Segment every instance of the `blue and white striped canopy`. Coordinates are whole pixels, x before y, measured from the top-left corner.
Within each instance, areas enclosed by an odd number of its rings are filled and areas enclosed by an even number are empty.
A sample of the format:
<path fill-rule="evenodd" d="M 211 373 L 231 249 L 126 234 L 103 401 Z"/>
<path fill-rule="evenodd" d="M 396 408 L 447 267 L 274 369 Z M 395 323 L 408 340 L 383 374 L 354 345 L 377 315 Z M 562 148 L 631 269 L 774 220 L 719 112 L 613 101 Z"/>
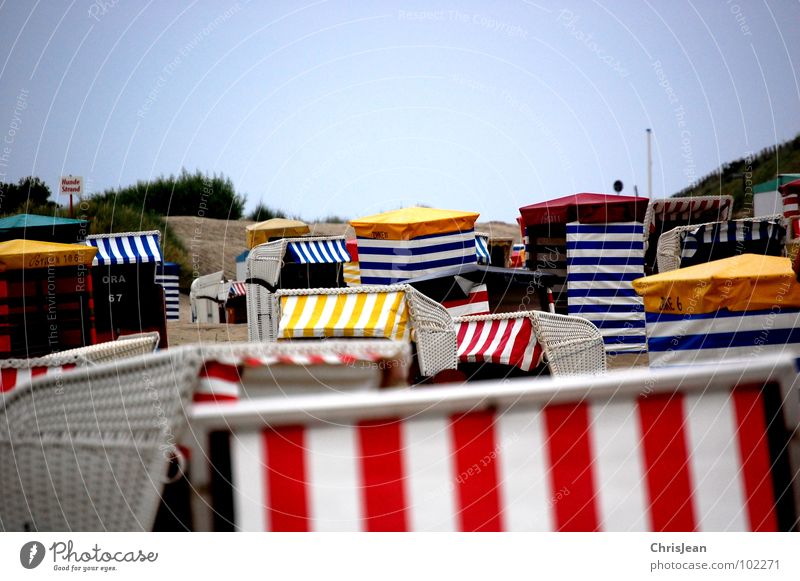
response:
<path fill-rule="evenodd" d="M 350 262 L 350 257 L 346 247 L 345 239 L 297 241 L 288 242 L 288 248 L 292 256 L 297 263 L 304 264 L 345 263 Z"/>
<path fill-rule="evenodd" d="M 483 264 L 489 264 L 491 261 L 491 256 L 488 247 L 488 236 L 476 234 L 475 238 L 476 246 L 476 250 L 477 262 Z"/>
<path fill-rule="evenodd" d="M 639 223 L 624 223 L 590 224 L 568 223 L 567 228 L 567 264 L 568 310 L 570 315 L 585 317 L 597 326 L 602 335 L 608 353 L 627 352 L 641 352 L 645 350 L 645 320 L 643 299 L 633 290 L 632 281 L 644 276 L 643 224 Z"/>
<path fill-rule="evenodd" d="M 681 261 L 681 267 L 695 264 L 691 261 L 704 246 L 713 245 L 717 247 L 727 243 L 737 244 L 737 254 L 755 251 L 749 248 L 749 243 L 761 242 L 765 245 L 770 242 L 779 247 L 782 247 L 785 229 L 776 218 L 751 221 L 735 221 L 719 222 L 701 225 L 694 229 L 682 234 Z M 706 254 L 715 248 L 706 249 Z M 716 260 L 721 256 L 715 256 Z M 704 261 L 709 259 L 704 257 Z"/>
<path fill-rule="evenodd" d="M 431 235 L 427 235 L 408 240 L 382 240 L 363 237 L 358 237 L 359 264 L 361 271 L 361 284 L 392 284 L 402 282 L 415 277 L 430 275 L 461 265 L 474 264 L 477 260 L 474 230 Z"/>
<path fill-rule="evenodd" d="M 86 239 L 85 243 L 98 249 L 97 253 L 93 261 L 93 266 L 102 265 L 136 264 L 143 263 L 161 263 L 163 260 L 159 242 L 159 232 L 147 232 L 145 233 L 124 234 L 108 236 L 91 236 Z"/>

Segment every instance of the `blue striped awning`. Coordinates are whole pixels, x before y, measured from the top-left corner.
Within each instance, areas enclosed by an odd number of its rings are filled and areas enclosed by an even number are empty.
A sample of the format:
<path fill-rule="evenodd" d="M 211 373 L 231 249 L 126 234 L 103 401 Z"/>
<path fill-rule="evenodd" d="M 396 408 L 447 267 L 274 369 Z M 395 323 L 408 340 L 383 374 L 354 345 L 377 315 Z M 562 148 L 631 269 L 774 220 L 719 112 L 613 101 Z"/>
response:
<path fill-rule="evenodd" d="M 288 243 L 288 248 L 292 256 L 297 263 L 304 264 L 341 263 L 345 263 L 350 262 L 350 257 L 346 247 L 345 239 L 334 239 L 332 240 L 323 240 L 293 241 Z"/>
<path fill-rule="evenodd" d="M 162 253 L 160 248 L 158 231 L 143 233 L 90 237 L 86 239 L 85 243 L 90 246 L 95 246 L 98 250 L 93 262 L 93 266 L 100 265 L 111 265 L 149 263 L 163 263 Z"/>
<path fill-rule="evenodd" d="M 704 245 L 719 245 L 731 243 L 738 245 L 737 253 L 754 252 L 753 249 L 748 248 L 748 243 L 759 242 L 771 242 L 781 248 L 786 232 L 778 219 L 766 219 L 764 220 L 719 222 L 701 225 L 693 230 L 683 233 L 681 253 L 682 266 L 686 266 L 683 262 L 693 258 Z"/>
<path fill-rule="evenodd" d="M 415 277 L 431 275 L 458 266 L 476 263 L 475 235 L 473 230 L 421 236 L 410 240 L 387 240 L 358 237 L 358 250 L 362 284 L 392 284 L 402 282 Z"/>
<path fill-rule="evenodd" d="M 488 247 L 488 237 L 486 236 L 476 234 L 475 240 L 476 242 L 476 248 L 477 262 L 483 264 L 488 264 L 491 262 L 491 258 Z"/>

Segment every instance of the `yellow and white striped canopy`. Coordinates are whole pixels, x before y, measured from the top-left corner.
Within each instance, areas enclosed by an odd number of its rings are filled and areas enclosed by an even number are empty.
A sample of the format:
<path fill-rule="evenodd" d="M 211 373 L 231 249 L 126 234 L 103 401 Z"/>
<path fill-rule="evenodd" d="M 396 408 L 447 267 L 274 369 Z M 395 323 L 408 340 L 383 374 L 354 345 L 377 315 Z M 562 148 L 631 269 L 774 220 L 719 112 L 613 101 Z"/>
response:
<path fill-rule="evenodd" d="M 405 295 L 401 290 L 393 292 L 378 292 L 320 295 L 280 296 L 281 316 L 279 327 L 279 335 L 280 339 L 335 337 L 376 337 L 408 341 L 410 337 Z"/>
<path fill-rule="evenodd" d="M 361 284 L 360 275 L 360 268 L 358 262 L 349 262 L 344 264 L 343 269 L 343 277 L 344 281 L 347 286 L 358 286 Z"/>

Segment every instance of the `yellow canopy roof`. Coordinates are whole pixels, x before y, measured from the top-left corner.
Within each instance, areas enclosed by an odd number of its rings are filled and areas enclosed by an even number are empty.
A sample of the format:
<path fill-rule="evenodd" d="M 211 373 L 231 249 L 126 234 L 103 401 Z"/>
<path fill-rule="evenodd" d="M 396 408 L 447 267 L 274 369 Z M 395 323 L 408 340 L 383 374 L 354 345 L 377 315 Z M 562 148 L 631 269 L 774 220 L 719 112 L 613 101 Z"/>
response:
<path fill-rule="evenodd" d="M 247 246 L 251 249 L 256 246 L 266 242 L 271 238 L 280 238 L 300 236 L 310 233 L 310 228 L 306 223 L 296 220 L 278 218 L 274 218 L 251 225 L 246 227 Z"/>
<path fill-rule="evenodd" d="M 681 314 L 696 314 L 713 312 L 723 308 L 733 311 L 745 311 L 775 308 L 776 312 L 783 307 L 800 307 L 800 286 L 788 258 L 747 254 L 667 272 L 634 280 L 632 284 L 637 293 L 644 297 L 645 311 Z"/>
<path fill-rule="evenodd" d="M 40 268 L 85 265 L 91 265 L 97 251 L 96 247 L 87 245 L 54 243 L 22 239 L 0 242 L 0 271 Z"/>
<path fill-rule="evenodd" d="M 479 213 L 418 207 L 410 207 L 356 219 L 349 222 L 355 230 L 357 236 L 382 239 L 401 240 L 406 240 L 426 235 L 467 230 L 472 230 L 479 215 Z"/>

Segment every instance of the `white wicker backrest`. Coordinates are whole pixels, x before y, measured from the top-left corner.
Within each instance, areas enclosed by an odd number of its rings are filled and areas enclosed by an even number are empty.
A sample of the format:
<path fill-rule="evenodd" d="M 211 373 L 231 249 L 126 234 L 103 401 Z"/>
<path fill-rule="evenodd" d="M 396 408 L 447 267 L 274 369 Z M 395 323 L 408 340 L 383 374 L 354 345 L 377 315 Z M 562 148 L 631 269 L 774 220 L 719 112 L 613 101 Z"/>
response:
<path fill-rule="evenodd" d="M 42 377 L 9 393 L 0 404 L 0 529 L 8 531 L 33 530 L 52 531 L 151 530 L 154 521 L 168 465 L 168 458 L 185 425 L 185 409 L 197 385 L 201 359 L 198 348 L 179 348 L 96 366 L 84 366 L 62 374 Z"/>
<path fill-rule="evenodd" d="M 603 338 L 596 326 L 588 320 L 579 317 L 562 315 L 537 311 L 531 311 L 535 333 L 541 345 L 553 376 L 592 374 L 601 374 L 606 372 L 607 366 L 605 348 Z"/>
<path fill-rule="evenodd" d="M 45 356 L 40 359 L 46 362 L 52 359 L 57 360 L 74 356 L 85 362 L 97 364 L 154 352 L 158 346 L 160 338 L 159 332 L 154 332 L 120 337 L 115 341 L 107 342 L 60 352 Z"/>

